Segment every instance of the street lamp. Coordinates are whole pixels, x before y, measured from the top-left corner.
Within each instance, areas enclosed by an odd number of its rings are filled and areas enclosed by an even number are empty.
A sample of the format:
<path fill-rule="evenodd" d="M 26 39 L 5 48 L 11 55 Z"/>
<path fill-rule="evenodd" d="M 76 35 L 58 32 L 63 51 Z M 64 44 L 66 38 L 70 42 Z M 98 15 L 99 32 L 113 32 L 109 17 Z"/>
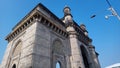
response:
<path fill-rule="evenodd" d="M 107 2 L 109 6 L 108 10 L 111 11 L 112 15 L 106 15 L 105 18 L 107 19 L 112 16 L 116 16 L 118 19 L 119 21 L 120 19 L 120 17 L 115 10 L 111 5 L 109 1 L 107 0 L 105 1 Z"/>

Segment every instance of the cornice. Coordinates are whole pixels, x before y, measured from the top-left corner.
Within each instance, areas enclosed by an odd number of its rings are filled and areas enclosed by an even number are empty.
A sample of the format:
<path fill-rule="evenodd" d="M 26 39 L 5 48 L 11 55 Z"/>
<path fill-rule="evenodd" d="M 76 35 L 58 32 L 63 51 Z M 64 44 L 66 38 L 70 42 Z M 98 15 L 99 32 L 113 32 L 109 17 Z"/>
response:
<path fill-rule="evenodd" d="M 11 33 L 7 35 L 5 39 L 9 41 L 7 42 L 11 41 L 11 40 L 22 32 L 35 22 L 35 21 L 37 17 L 37 12 L 35 10 L 34 12 L 29 15 L 31 16 L 28 16 L 25 20 L 21 21 L 21 23 L 20 24 L 16 26 L 16 29 L 15 27 Z"/>
<path fill-rule="evenodd" d="M 43 5 L 40 3 L 36 6 L 36 7 L 25 16 L 17 25 L 16 24 L 14 28 L 13 28 L 11 33 L 7 35 L 5 39 L 9 41 L 7 42 L 9 42 L 20 33 L 26 29 L 31 25 L 34 23 L 36 22 L 34 21 L 38 21 L 41 22 L 42 20 L 42 24 L 46 24 L 44 25 L 50 28 L 63 36 L 67 36 L 68 35 L 65 29 L 65 25 L 60 19 L 51 12 Z M 36 8 L 39 8 L 43 10 L 51 16 L 52 20 L 49 18 L 43 13 Z M 57 22 L 61 25 L 60 26 L 55 23 L 56 22 Z M 44 23 L 43 21 L 44 19 Z M 63 26 L 64 28 L 62 28 Z"/>
<path fill-rule="evenodd" d="M 55 32 L 65 37 L 68 37 L 68 32 L 66 31 L 65 24 L 56 16 L 51 12 L 44 6 L 40 3 L 41 4 L 39 4 L 31 11 L 14 27 L 12 32 L 8 35 L 7 36 L 5 39 L 9 41 L 8 42 L 12 40 L 12 39 L 18 35 L 23 31 L 25 30 L 34 23 L 36 22 L 34 21 L 37 21 L 42 24 L 49 28 Z M 84 33 L 77 23 L 74 21 L 73 26 L 75 29 L 77 33 L 78 39 L 88 45 L 90 41 L 91 42 L 92 41 L 89 37 L 84 35 Z M 44 13 L 43 12 L 43 11 L 47 13 L 47 15 Z M 36 8 L 40 8 L 40 10 L 38 9 Z"/>
<path fill-rule="evenodd" d="M 34 22 L 35 24 L 35 20 L 36 21 L 44 25 L 52 30 L 57 33 L 65 37 L 69 36 L 68 35 L 68 34 L 65 29 L 64 29 L 60 27 L 54 23 L 56 21 L 52 20 L 51 20 L 48 18 L 43 14 L 39 11 L 38 10 L 34 10 L 30 15 L 31 16 L 29 16 L 24 20 L 17 26 L 16 25 L 16 29 L 15 27 L 14 29 L 6 38 L 7 41 L 8 39 L 8 43 L 9 42 L 22 32 L 32 25 Z M 59 21 L 58 20 L 58 22 L 59 22 Z M 64 27 L 64 26 L 63 25 L 63 27 Z"/>

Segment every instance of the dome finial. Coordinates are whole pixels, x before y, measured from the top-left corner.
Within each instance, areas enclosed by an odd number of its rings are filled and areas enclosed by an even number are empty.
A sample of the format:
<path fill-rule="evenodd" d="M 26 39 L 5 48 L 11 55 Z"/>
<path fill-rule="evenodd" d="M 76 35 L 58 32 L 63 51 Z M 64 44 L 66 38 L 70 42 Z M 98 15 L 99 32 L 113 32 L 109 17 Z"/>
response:
<path fill-rule="evenodd" d="M 81 25 L 80 23 L 80 28 L 81 28 L 85 35 L 86 36 L 88 36 L 88 31 L 86 30 L 86 26 L 82 23 Z"/>
<path fill-rule="evenodd" d="M 80 27 L 81 29 L 85 31 L 86 31 L 86 26 L 82 23 L 81 22 Z"/>
<path fill-rule="evenodd" d="M 71 12 L 70 6 L 69 8 L 66 4 L 65 7 L 63 11 L 64 11 L 64 15 L 66 15 L 71 14 L 70 10 Z"/>

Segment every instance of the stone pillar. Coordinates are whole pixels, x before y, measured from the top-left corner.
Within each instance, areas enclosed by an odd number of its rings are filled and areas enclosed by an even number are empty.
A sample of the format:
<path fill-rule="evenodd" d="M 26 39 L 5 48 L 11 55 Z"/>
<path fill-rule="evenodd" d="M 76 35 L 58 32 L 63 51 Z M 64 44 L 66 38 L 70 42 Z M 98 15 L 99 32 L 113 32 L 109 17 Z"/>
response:
<path fill-rule="evenodd" d="M 98 55 L 95 51 L 95 47 L 93 45 L 89 45 L 89 49 L 91 54 L 92 62 L 94 66 L 94 68 L 101 68 L 100 65 L 98 58 Z"/>
<path fill-rule="evenodd" d="M 66 62 L 66 68 L 71 68 L 71 67 L 70 64 L 71 66 L 70 61 L 70 56 L 67 56 L 66 54 L 66 60 L 67 64 Z"/>
<path fill-rule="evenodd" d="M 69 36 L 71 49 L 71 57 L 70 55 L 71 68 L 85 68 L 84 65 L 83 61 L 82 56 L 78 42 L 77 35 L 76 31 L 75 30 L 72 26 L 68 26 L 70 27 L 67 27 L 67 31 L 69 32 Z"/>

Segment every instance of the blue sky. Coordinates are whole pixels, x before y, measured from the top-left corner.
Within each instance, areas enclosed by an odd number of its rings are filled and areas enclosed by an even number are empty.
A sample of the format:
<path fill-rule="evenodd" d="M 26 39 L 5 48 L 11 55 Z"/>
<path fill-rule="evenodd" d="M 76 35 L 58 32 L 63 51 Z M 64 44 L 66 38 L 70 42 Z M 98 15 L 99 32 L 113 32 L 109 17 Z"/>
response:
<path fill-rule="evenodd" d="M 105 0 L 75 0 L 77 1 L 69 0 L 52 0 L 54 1 L 46 0 L 10 0 L 0 0 L 0 36 L 0 62 L 1 62 L 7 45 L 7 41 L 4 40 L 5 36 L 10 33 L 10 32 L 15 25 L 29 12 L 39 3 L 41 3 L 43 4 L 51 11 L 57 16 L 60 18 L 64 17 L 63 16 L 63 9 L 65 5 L 68 5 L 71 9 L 71 13 L 72 11 L 73 18 L 78 24 L 83 23 L 85 24 L 89 33 L 90 38 L 94 39 L 93 40 L 93 44 L 96 48 L 96 51 L 100 54 L 99 57 L 100 63 L 102 68 L 103 68 L 109 65 L 120 62 L 120 21 L 115 17 L 111 17 L 107 20 L 103 17 L 106 15 L 111 14 L 110 11 L 107 11 L 108 7 L 109 7 Z M 120 13 L 120 7 L 119 9 L 120 4 L 120 0 L 109 0 L 113 7 L 115 8 L 118 13 L 119 15 Z M 89 17 L 94 14 L 96 14 L 96 17 L 92 19 Z"/>

